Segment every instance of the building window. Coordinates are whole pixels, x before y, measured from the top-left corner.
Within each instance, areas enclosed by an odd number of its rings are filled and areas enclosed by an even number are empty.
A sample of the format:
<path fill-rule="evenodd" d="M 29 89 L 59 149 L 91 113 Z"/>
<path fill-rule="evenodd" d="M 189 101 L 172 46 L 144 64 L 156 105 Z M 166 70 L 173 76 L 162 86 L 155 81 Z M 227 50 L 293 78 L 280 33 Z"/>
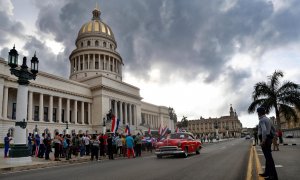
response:
<path fill-rule="evenodd" d="M 72 110 L 70 110 L 69 113 L 69 122 L 72 122 Z"/>
<path fill-rule="evenodd" d="M 80 66 L 80 70 L 83 70 L 83 63 L 81 63 Z"/>
<path fill-rule="evenodd" d="M 113 49 L 113 47 L 110 43 L 110 49 Z"/>
<path fill-rule="evenodd" d="M 62 109 L 61 118 L 62 122 L 65 123 L 65 122 L 64 116 L 65 118 L 64 113 L 65 112 L 64 109 Z"/>
<path fill-rule="evenodd" d="M 95 69 L 99 69 L 99 62 L 97 60 L 95 63 Z"/>
<path fill-rule="evenodd" d="M 57 122 L 57 108 L 53 108 L 53 122 Z"/>
<path fill-rule="evenodd" d="M 107 45 L 107 43 L 105 42 L 103 42 L 103 47 L 106 47 Z"/>
<path fill-rule="evenodd" d="M 49 121 L 48 116 L 48 107 L 44 107 L 44 121 L 48 122 Z"/>
<path fill-rule="evenodd" d="M 16 103 L 13 103 L 12 106 L 12 119 L 15 120 L 16 118 Z"/>
<path fill-rule="evenodd" d="M 99 46 L 99 43 L 96 39 L 95 44 L 95 46 Z"/>
<path fill-rule="evenodd" d="M 34 121 L 39 121 L 39 106 L 35 106 L 34 109 Z"/>
<path fill-rule="evenodd" d="M 85 119 L 84 121 L 87 125 L 88 123 L 88 111 L 85 111 Z"/>
<path fill-rule="evenodd" d="M 81 42 L 81 47 L 83 47 L 83 42 Z"/>
<path fill-rule="evenodd" d="M 91 44 L 91 42 L 89 41 L 87 41 L 87 46 L 90 46 Z"/>

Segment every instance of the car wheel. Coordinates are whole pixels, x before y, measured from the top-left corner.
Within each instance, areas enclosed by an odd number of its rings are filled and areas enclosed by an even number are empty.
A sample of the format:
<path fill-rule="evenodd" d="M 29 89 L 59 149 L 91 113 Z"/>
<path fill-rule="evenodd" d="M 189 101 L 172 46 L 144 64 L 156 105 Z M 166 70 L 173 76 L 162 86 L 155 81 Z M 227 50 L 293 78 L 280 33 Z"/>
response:
<path fill-rule="evenodd" d="M 184 151 L 183 157 L 186 158 L 188 157 L 188 147 L 186 147 Z"/>
<path fill-rule="evenodd" d="M 200 147 L 197 147 L 196 152 L 196 154 L 200 154 Z"/>
<path fill-rule="evenodd" d="M 160 159 L 163 157 L 161 155 L 157 155 L 157 158 Z"/>

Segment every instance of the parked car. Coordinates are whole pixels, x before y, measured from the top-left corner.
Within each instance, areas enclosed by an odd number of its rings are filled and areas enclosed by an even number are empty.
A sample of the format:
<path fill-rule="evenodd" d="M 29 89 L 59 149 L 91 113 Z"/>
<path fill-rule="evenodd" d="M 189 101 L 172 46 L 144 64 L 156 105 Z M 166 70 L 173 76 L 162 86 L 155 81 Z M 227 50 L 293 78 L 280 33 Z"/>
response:
<path fill-rule="evenodd" d="M 245 138 L 246 139 L 250 139 L 251 138 L 250 135 L 246 135 Z"/>
<path fill-rule="evenodd" d="M 193 153 L 200 154 L 200 150 L 202 147 L 202 145 L 200 141 L 195 139 L 195 138 L 192 133 L 185 132 L 181 132 L 179 133 L 175 133 L 169 134 L 167 138 L 162 140 L 161 141 L 156 143 L 156 149 L 155 153 L 157 156 L 157 158 L 161 158 L 164 156 L 169 155 L 180 156 L 186 158 L 188 155 Z"/>

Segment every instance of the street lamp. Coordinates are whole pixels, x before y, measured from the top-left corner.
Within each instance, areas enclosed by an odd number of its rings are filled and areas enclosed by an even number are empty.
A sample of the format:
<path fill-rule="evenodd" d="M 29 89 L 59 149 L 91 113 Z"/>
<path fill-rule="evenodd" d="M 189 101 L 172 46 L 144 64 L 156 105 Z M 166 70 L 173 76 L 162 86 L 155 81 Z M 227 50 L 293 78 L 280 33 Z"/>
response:
<path fill-rule="evenodd" d="M 18 57 L 19 55 L 17 51 L 14 46 L 10 51 L 8 57 L 8 65 L 10 66 L 10 70 L 11 74 L 16 76 L 18 79 L 18 85 L 19 83 L 17 94 L 16 120 L 15 125 L 15 134 L 14 145 L 11 149 L 9 153 L 10 157 L 28 157 L 29 155 L 28 149 L 26 141 L 26 128 L 27 124 L 26 120 L 27 116 L 27 108 L 28 92 L 28 88 L 29 80 L 35 80 L 38 72 L 38 65 L 39 61 L 35 53 L 31 60 L 31 70 L 28 72 L 27 59 L 25 56 L 23 59 L 22 65 L 18 68 Z"/>
<path fill-rule="evenodd" d="M 68 129 L 69 129 L 68 126 L 68 122 L 66 122 L 66 129 L 65 134 L 69 134 Z"/>
<path fill-rule="evenodd" d="M 34 133 L 35 135 L 38 134 L 38 129 L 36 124 L 35 126 Z"/>
<path fill-rule="evenodd" d="M 216 120 L 214 123 L 214 127 L 216 131 L 216 136 L 215 134 L 216 141 L 218 138 L 218 122 Z"/>
<path fill-rule="evenodd" d="M 102 133 L 105 134 L 106 132 L 106 120 L 104 116 L 103 121 L 103 128 Z"/>

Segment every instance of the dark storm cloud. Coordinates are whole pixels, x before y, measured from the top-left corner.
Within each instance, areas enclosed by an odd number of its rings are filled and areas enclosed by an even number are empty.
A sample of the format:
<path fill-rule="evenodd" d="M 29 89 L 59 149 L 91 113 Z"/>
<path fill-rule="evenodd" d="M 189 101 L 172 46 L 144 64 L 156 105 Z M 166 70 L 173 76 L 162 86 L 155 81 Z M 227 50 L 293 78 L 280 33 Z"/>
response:
<path fill-rule="evenodd" d="M 272 2 L 260 0 L 241 0 L 227 10 L 223 10 L 224 0 L 214 1 L 206 0 L 202 1 L 194 0 L 185 1 L 159 0 L 146 1 L 136 0 L 123 1 L 119 0 L 110 1 L 100 1 L 100 8 L 102 12 L 102 20 L 112 28 L 118 44 L 118 49 L 124 60 L 126 68 L 132 73 L 142 78 L 146 78 L 151 65 L 155 64 L 161 68 L 162 81 L 167 81 L 169 76 L 177 72 L 185 79 L 192 80 L 199 74 L 203 73 L 206 77 L 205 82 L 210 83 L 222 76 L 228 67 L 225 65 L 237 51 L 259 55 L 263 54 L 268 49 L 299 40 L 300 24 L 295 22 L 299 17 L 299 1 L 290 1 L 296 3 L 291 7 L 296 7 L 291 11 L 285 10 L 275 13 Z M 91 12 L 95 6 L 96 1 L 64 0 L 60 7 L 54 4 L 41 6 L 37 0 L 40 10 L 36 26 L 42 31 L 53 34 L 56 40 L 62 42 L 66 48 L 64 54 L 68 55 L 74 48 L 74 44 L 78 31 L 83 24 L 91 19 Z M 243 80 L 237 72 L 231 80 Z M 238 43 L 239 49 L 235 49 Z"/>
<path fill-rule="evenodd" d="M 32 36 L 28 36 L 26 43 L 23 48 L 29 52 L 27 59 L 28 62 L 31 59 L 34 54 L 36 51 L 36 55 L 39 59 L 39 68 L 43 71 L 52 74 L 58 75 L 58 74 L 67 76 L 69 71 L 68 68 L 67 63 L 64 58 L 66 54 L 60 53 L 57 55 L 53 54 L 51 50 L 48 45 L 39 40 Z"/>
<path fill-rule="evenodd" d="M 24 26 L 19 22 L 15 20 L 5 12 L 4 11 L 0 11 L 0 34 L 1 32 L 0 39 L 0 44 L 3 44 L 9 42 L 11 37 L 18 37 L 23 38 Z M 0 6 L 3 6 L 3 1 L 0 1 Z"/>

